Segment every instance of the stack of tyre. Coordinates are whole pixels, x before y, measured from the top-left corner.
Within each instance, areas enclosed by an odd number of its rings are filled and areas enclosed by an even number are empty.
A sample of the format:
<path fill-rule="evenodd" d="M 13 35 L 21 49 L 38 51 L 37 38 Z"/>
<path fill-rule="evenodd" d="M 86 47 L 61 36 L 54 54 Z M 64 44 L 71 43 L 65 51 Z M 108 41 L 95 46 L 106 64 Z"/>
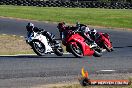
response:
<path fill-rule="evenodd" d="M 0 0 L 0 5 L 11 5 L 26 6 L 30 6 L 45 7 L 61 7 L 76 8 L 76 7 L 83 8 L 101 8 L 116 9 L 132 9 L 132 3 L 130 2 L 103 2 L 95 1 L 83 2 L 85 1 L 79 2 L 68 2 L 56 1 L 52 1 L 36 0 Z"/>

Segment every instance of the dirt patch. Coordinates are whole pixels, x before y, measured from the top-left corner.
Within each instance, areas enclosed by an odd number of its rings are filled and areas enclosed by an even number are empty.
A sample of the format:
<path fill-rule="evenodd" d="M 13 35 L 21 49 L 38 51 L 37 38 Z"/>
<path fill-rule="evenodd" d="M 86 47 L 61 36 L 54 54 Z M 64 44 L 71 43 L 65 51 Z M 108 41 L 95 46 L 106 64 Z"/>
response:
<path fill-rule="evenodd" d="M 26 43 L 24 38 L 19 36 L 5 35 L 0 35 L 0 54 L 2 55 L 6 54 L 10 55 L 15 54 L 32 54 L 33 52 L 30 46 L 27 44 Z"/>
<path fill-rule="evenodd" d="M 33 50 L 31 48 L 26 42 L 24 37 L 19 36 L 7 35 L 0 35 L 0 55 L 9 55 L 24 54 L 35 54 Z M 66 53 L 66 49 L 64 48 L 66 48 L 63 44 L 62 46 L 63 48 L 65 53 Z"/>

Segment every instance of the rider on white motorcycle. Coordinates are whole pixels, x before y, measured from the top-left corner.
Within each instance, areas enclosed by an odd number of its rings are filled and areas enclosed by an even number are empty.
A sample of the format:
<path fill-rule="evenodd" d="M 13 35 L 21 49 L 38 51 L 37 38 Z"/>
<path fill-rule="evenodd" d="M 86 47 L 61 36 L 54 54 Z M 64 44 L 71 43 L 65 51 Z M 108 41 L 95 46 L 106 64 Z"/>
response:
<path fill-rule="evenodd" d="M 26 27 L 27 31 L 27 35 L 30 35 L 33 31 L 36 32 L 41 32 L 42 34 L 42 35 L 46 36 L 49 40 L 51 42 L 55 42 L 54 39 L 55 39 L 54 35 L 47 31 L 43 29 L 36 27 L 35 27 L 33 23 L 28 23 Z"/>

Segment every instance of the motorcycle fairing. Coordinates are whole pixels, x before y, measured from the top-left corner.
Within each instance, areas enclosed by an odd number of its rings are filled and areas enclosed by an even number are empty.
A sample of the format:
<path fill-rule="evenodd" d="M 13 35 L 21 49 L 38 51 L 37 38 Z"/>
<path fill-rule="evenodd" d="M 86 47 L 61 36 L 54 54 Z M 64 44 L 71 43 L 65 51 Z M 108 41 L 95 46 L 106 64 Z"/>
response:
<path fill-rule="evenodd" d="M 75 44 L 76 47 L 76 44 L 75 43 L 79 43 L 81 46 L 82 47 L 83 53 L 84 56 L 92 56 L 94 54 L 94 51 L 90 49 L 89 45 L 86 42 L 84 42 L 86 40 L 81 36 L 78 33 L 71 36 L 70 38 L 68 39 L 68 42 L 72 42 L 72 44 Z M 74 42 L 74 43 L 73 43 Z"/>
<path fill-rule="evenodd" d="M 34 40 L 35 39 L 37 39 L 41 41 L 45 46 L 45 53 L 50 52 L 52 52 L 53 51 L 51 47 L 49 46 L 46 36 L 44 36 L 44 35 L 33 32 L 34 34 L 32 35 L 35 35 L 30 37 L 30 42 Z"/>

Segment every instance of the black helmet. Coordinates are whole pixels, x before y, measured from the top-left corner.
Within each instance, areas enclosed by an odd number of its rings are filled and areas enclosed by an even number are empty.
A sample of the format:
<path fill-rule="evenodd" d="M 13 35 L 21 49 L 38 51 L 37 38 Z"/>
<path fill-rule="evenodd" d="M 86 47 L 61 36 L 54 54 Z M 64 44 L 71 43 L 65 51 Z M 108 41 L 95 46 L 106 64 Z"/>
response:
<path fill-rule="evenodd" d="M 33 31 L 34 25 L 33 23 L 28 23 L 26 27 L 27 31 L 29 32 Z"/>
<path fill-rule="evenodd" d="M 65 30 L 65 26 L 66 27 L 64 22 L 60 22 L 62 23 L 59 23 L 57 27 L 59 30 L 60 32 L 61 30 L 61 32 Z"/>

